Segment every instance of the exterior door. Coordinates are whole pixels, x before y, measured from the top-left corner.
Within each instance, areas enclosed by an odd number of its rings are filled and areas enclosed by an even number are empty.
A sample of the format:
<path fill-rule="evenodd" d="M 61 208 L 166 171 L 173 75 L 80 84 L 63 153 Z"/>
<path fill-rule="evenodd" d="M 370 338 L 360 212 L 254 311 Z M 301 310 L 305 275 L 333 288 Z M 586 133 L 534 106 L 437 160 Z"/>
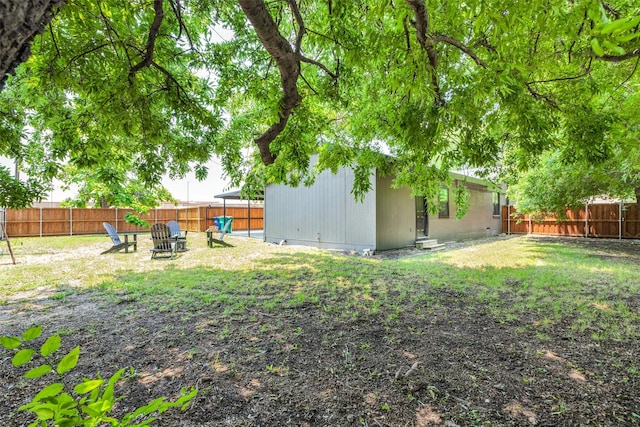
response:
<path fill-rule="evenodd" d="M 416 238 L 428 237 L 429 233 L 429 222 L 427 204 L 425 197 L 416 197 Z"/>

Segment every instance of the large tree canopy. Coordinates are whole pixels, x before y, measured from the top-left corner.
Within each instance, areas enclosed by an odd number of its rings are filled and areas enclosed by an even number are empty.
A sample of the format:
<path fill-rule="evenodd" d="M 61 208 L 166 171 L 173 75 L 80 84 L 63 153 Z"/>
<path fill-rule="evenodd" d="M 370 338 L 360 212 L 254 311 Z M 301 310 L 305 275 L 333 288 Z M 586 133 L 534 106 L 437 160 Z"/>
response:
<path fill-rule="evenodd" d="M 397 185 L 409 185 L 415 193 L 433 197 L 450 168 L 471 168 L 516 182 L 530 170 L 537 170 L 553 158 L 578 169 L 617 170 L 626 186 L 636 186 L 637 152 L 637 68 L 640 57 L 640 12 L 633 0 L 606 2 L 593 0 L 508 2 L 476 0 L 428 1 L 239 0 L 235 2 L 214 0 L 68 0 L 32 45 L 32 56 L 17 69 L 0 95 L 0 152 L 19 160 L 32 176 L 47 178 L 60 175 L 60 164 L 68 164 L 77 170 L 93 170 L 127 159 L 131 174 L 147 184 L 157 183 L 165 171 L 180 176 L 194 164 L 201 178 L 207 174 L 202 165 L 214 154 L 220 157 L 231 182 L 255 189 L 268 182 L 309 183 L 309 155 L 319 153 L 318 169 L 350 165 L 356 172 L 355 196 L 368 190 L 368 171 L 374 166 L 395 174 Z M 597 191 L 614 192 L 604 183 Z M 530 179 L 537 186 L 553 184 Z"/>

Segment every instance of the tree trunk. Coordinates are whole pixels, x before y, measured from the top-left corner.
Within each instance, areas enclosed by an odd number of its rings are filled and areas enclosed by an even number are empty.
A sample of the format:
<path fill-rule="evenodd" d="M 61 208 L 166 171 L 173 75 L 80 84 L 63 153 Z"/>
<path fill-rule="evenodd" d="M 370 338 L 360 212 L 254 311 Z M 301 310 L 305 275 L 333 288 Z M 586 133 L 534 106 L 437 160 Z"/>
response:
<path fill-rule="evenodd" d="M 270 151 L 270 143 L 283 131 L 292 112 L 303 100 L 297 89 L 297 83 L 300 72 L 300 56 L 298 52 L 294 51 L 289 41 L 280 34 L 277 24 L 273 20 L 263 0 L 239 0 L 240 5 L 255 31 L 262 44 L 276 64 L 280 73 L 283 96 L 280 106 L 279 121 L 272 124 L 268 130 L 255 140 L 260 152 L 262 161 L 266 165 L 272 164 L 275 160 L 277 154 Z"/>
<path fill-rule="evenodd" d="M 0 91 L 4 86 L 7 76 L 14 73 L 15 68 L 30 57 L 30 46 L 35 36 L 41 33 L 54 15 L 54 8 L 63 4 L 67 0 L 0 0 Z"/>

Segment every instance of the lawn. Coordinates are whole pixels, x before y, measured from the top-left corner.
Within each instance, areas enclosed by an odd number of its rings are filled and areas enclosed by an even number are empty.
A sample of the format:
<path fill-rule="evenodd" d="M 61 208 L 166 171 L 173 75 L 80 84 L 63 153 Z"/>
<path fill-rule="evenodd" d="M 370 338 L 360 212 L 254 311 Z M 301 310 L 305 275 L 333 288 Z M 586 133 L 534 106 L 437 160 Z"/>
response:
<path fill-rule="evenodd" d="M 80 361 L 73 374 L 77 377 L 109 376 L 122 367 L 130 368 L 116 390 L 127 397 L 117 404 L 115 413 L 125 412 L 161 396 L 175 398 L 183 387 L 197 386 L 199 393 L 184 412 L 174 409 L 161 415 L 154 426 L 413 426 L 632 425 L 640 423 L 640 242 L 630 241 L 536 237 L 502 237 L 453 245 L 444 251 L 428 253 L 408 249 L 365 257 L 298 247 L 271 245 L 257 240 L 228 236 L 233 248 L 206 248 L 204 233 L 189 233 L 190 250 L 174 260 L 149 260 L 151 243 L 143 236 L 137 253 L 98 255 L 111 245 L 105 236 L 12 239 L 18 265 L 12 265 L 3 241 L 0 246 L 0 335 L 19 335 L 32 325 L 41 325 L 46 334 L 59 333 L 67 350 L 81 345 Z M 20 378 L 28 367 L 13 368 L 10 351 L 0 350 L 0 426 L 22 426 L 34 419 L 16 408 L 28 402 L 44 383 Z"/>

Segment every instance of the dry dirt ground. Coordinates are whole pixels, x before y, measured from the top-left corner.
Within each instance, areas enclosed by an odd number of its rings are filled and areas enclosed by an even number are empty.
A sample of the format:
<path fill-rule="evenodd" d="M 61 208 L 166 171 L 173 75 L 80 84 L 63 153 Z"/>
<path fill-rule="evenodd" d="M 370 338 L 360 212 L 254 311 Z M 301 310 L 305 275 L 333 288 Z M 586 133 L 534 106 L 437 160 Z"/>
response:
<path fill-rule="evenodd" d="M 127 397 L 118 404 L 118 412 L 127 411 L 160 396 L 175 397 L 181 387 L 197 386 L 200 392 L 185 412 L 173 410 L 161 415 L 155 426 L 468 426 L 477 425 L 518 426 L 535 425 L 542 426 L 631 425 L 640 423 L 640 373 L 629 371 L 628 366 L 640 366 L 639 342 L 593 341 L 587 334 L 569 333 L 561 324 L 547 332 L 550 338 L 543 340 L 517 323 L 501 323 L 492 318 L 484 307 L 453 291 L 429 289 L 441 302 L 429 316 L 417 315 L 416 307 L 407 307 L 392 324 L 372 314 L 351 319 L 325 315 L 322 303 L 307 303 L 290 310 L 264 311 L 252 309 L 243 315 L 224 315 L 224 305 L 214 304 L 191 311 L 186 307 L 167 311 L 152 309 L 139 300 L 103 298 L 98 291 L 73 293 L 61 299 L 42 298 L 27 305 L 8 303 L 0 307 L 0 334 L 18 334 L 35 323 L 62 333 L 66 349 L 81 344 L 82 355 L 74 376 L 94 376 L 98 370 L 106 377 L 121 367 L 135 367 L 117 389 Z M 32 397 L 35 386 L 22 380 L 0 352 L 0 426 L 23 426 L 33 419 L 15 409 Z M 640 245 L 613 241 L 604 242 L 572 240 L 572 244 L 603 245 L 594 255 L 631 257 L 640 263 Z M 410 251 L 375 255 L 390 258 L 415 255 Z"/>

